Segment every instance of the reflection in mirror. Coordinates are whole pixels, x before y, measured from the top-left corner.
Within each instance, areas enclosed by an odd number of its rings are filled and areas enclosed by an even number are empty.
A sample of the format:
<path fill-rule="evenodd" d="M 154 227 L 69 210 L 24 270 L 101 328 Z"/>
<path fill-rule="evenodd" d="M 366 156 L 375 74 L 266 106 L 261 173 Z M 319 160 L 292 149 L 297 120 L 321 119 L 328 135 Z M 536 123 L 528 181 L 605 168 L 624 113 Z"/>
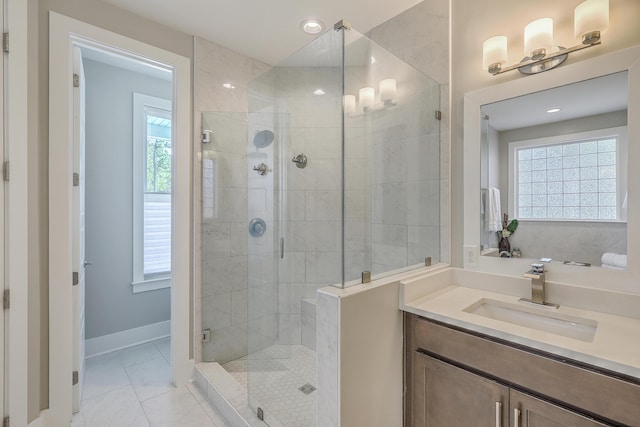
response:
<path fill-rule="evenodd" d="M 534 258 L 548 257 L 556 261 L 570 261 L 616 269 L 626 269 L 627 234 L 626 215 L 627 169 L 627 124 L 628 72 L 621 72 L 482 106 L 481 165 L 481 242 L 483 255 Z M 517 228 L 510 222 L 516 218 Z"/>

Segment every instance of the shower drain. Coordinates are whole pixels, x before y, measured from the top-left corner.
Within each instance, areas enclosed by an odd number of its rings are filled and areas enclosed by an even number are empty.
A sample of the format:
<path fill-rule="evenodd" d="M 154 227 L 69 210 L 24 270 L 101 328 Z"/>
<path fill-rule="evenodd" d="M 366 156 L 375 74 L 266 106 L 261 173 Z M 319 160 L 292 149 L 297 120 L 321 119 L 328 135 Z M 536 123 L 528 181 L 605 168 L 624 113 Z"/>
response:
<path fill-rule="evenodd" d="M 299 390 L 305 394 L 308 395 L 317 389 L 312 385 L 309 383 L 307 383 L 297 389 Z"/>

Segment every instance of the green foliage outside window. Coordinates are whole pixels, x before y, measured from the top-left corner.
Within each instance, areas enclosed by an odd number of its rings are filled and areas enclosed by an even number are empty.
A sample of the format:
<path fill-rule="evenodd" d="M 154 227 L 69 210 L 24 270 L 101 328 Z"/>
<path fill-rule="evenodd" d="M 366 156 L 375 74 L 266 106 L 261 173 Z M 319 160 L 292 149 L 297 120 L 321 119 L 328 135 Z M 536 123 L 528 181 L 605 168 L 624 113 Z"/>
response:
<path fill-rule="evenodd" d="M 146 149 L 146 167 L 145 192 L 150 193 L 171 193 L 171 139 L 148 135 Z"/>

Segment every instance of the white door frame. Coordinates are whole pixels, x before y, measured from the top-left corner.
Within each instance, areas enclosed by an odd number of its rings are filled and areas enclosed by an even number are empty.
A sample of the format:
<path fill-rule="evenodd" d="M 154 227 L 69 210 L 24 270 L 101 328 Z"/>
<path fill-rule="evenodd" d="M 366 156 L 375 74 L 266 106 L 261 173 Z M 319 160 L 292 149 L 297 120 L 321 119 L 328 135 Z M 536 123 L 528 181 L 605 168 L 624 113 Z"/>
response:
<path fill-rule="evenodd" d="M 29 267 L 28 218 L 30 214 L 28 207 L 28 146 L 37 142 L 29 139 L 28 128 L 38 123 L 30 123 L 28 101 L 29 97 L 28 38 L 28 4 L 22 0 L 8 0 L 4 2 L 7 26 L 4 31 L 10 31 L 12 40 L 9 54 L 5 54 L 4 59 L 7 63 L 5 81 L 10 83 L 10 90 L 7 90 L 6 117 L 7 158 L 3 159 L 10 161 L 10 180 L 5 186 L 7 206 L 6 215 L 7 225 L 5 239 L 7 255 L 6 276 L 11 294 L 11 307 L 6 318 L 9 323 L 7 340 L 9 345 L 8 358 L 8 408 L 3 408 L 10 416 L 12 425 L 27 425 L 29 393 L 28 386 L 28 328 L 29 310 L 28 301 L 29 291 L 28 275 Z"/>
<path fill-rule="evenodd" d="M 72 101 L 73 45 L 78 44 L 113 51 L 173 72 L 173 126 L 176 144 L 174 166 L 172 229 L 171 346 L 172 376 L 177 387 L 187 382 L 192 376 L 193 362 L 190 358 L 189 316 L 191 233 L 191 162 L 192 150 L 191 127 L 191 66 L 190 59 L 50 11 L 49 82 L 49 302 L 50 376 L 48 425 L 69 425 L 72 412 L 72 289 L 71 285 L 72 271 L 72 172 L 73 116 Z"/>

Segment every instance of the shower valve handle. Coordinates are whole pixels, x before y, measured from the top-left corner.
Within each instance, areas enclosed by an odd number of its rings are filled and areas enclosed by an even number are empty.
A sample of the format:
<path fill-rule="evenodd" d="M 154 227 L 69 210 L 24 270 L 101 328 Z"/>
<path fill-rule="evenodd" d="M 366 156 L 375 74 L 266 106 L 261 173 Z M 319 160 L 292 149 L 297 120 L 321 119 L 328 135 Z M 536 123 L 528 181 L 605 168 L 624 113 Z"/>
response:
<path fill-rule="evenodd" d="M 268 170 L 267 166 L 265 163 L 261 163 L 258 165 L 254 165 L 253 170 L 257 172 L 260 176 L 264 176 L 267 174 Z"/>
<path fill-rule="evenodd" d="M 307 159 L 306 154 L 302 153 L 292 158 L 291 162 L 295 163 L 298 168 L 305 168 L 307 164 Z"/>

